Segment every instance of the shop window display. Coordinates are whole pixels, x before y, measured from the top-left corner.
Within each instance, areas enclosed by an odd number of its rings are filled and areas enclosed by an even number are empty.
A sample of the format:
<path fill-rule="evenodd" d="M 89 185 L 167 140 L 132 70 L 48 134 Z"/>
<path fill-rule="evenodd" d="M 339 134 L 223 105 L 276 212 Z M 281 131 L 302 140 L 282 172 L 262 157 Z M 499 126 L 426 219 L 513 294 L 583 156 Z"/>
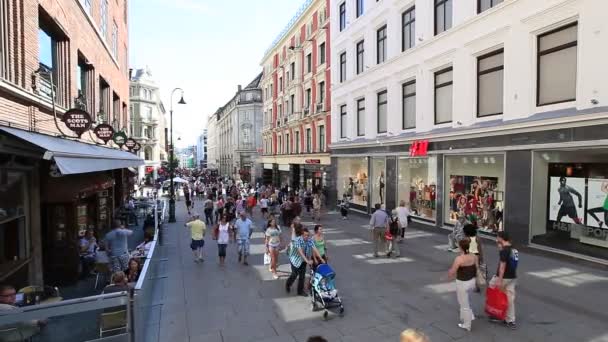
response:
<path fill-rule="evenodd" d="M 337 168 L 338 180 L 338 199 L 342 199 L 343 195 L 346 194 L 352 204 L 367 207 L 368 203 L 368 191 L 369 187 L 368 168 L 368 160 L 367 156 L 362 158 L 338 158 Z"/>
<path fill-rule="evenodd" d="M 386 158 L 371 158 L 371 173 L 372 177 L 371 192 L 372 193 L 371 200 L 371 205 L 373 206 L 377 203 L 384 205 L 386 197 L 385 195 L 386 189 Z"/>
<path fill-rule="evenodd" d="M 436 216 L 436 203 L 437 157 L 431 157 L 427 158 L 400 158 L 398 161 L 398 188 L 397 201 L 405 200 L 413 215 L 430 220 L 435 220 Z"/>
<path fill-rule="evenodd" d="M 486 232 L 493 233 L 503 230 L 504 186 L 504 157 L 500 155 L 468 155 L 464 156 L 446 156 L 445 163 L 446 184 L 450 191 L 446 193 L 446 219 L 448 223 L 454 224 L 460 215 L 465 215 L 469 221 L 477 223 L 480 229 Z"/>

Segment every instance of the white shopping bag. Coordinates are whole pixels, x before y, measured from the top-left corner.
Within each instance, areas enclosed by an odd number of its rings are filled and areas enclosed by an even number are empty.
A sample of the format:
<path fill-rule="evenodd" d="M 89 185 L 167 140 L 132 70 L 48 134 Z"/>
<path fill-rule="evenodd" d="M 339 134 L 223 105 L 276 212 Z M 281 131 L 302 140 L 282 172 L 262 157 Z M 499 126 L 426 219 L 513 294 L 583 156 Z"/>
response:
<path fill-rule="evenodd" d="M 265 253 L 264 256 L 264 265 L 269 265 L 271 262 L 271 258 L 269 253 Z"/>

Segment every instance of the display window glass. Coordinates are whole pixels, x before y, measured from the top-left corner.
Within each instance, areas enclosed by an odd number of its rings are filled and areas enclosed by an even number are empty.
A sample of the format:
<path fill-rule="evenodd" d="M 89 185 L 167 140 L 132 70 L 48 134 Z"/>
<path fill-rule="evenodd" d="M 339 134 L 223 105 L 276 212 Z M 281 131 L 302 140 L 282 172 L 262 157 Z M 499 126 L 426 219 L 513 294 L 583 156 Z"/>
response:
<path fill-rule="evenodd" d="M 398 187 L 397 199 L 398 203 L 403 200 L 410 209 L 413 215 L 425 219 L 432 220 L 436 220 L 436 205 L 437 161 L 437 156 L 433 156 L 426 158 L 401 158 L 398 160 L 397 189 Z"/>
<path fill-rule="evenodd" d="M 540 152 L 534 154 L 533 165 L 534 172 L 533 176 L 531 232 L 532 242 L 567 251 L 591 256 L 608 260 L 608 229 L 607 225 L 608 217 L 608 163 L 606 163 L 608 153 L 601 150 L 581 151 Z"/>
<path fill-rule="evenodd" d="M 470 222 L 476 222 L 479 228 L 488 233 L 495 233 L 503 230 L 504 188 L 504 154 L 473 154 L 469 155 L 445 156 L 445 165 L 446 188 L 445 199 L 445 221 L 453 225 L 460 215 L 465 215 Z"/>
<path fill-rule="evenodd" d="M 378 203 L 384 206 L 386 198 L 386 158 L 371 158 L 371 191 L 371 203 L 370 203 L 372 207 Z"/>
<path fill-rule="evenodd" d="M 6 266 L 27 259 L 29 255 L 27 228 L 27 213 L 26 174 L 22 172 L 4 169 L 0 169 L 0 272 Z"/>
<path fill-rule="evenodd" d="M 337 167 L 337 174 L 338 181 L 337 185 L 338 189 L 338 200 L 342 199 L 343 195 L 346 194 L 352 204 L 354 204 L 367 207 L 368 203 L 369 180 L 368 171 L 368 157 L 361 157 L 359 158 L 338 158 Z"/>

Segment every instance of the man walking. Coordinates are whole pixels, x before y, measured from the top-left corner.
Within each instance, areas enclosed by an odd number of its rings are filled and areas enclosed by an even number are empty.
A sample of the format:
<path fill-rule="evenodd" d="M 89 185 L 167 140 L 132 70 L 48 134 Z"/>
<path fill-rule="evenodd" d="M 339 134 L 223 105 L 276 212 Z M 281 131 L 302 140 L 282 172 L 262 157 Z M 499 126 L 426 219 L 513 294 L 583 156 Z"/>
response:
<path fill-rule="evenodd" d="M 128 251 L 127 237 L 133 234 L 131 230 L 124 228 L 124 224 L 119 220 L 115 220 L 113 229 L 108 233 L 106 234 L 105 239 L 109 254 L 113 273 L 126 270 L 128 267 L 129 256 Z"/>
<path fill-rule="evenodd" d="M 374 244 L 374 257 L 378 257 L 378 252 L 382 245 L 384 240 L 384 236 L 385 232 L 389 229 L 389 219 L 387 214 L 385 210 L 381 209 L 381 204 L 377 203 L 375 205 L 375 210 L 371 217 L 370 222 L 370 226 L 372 233 L 372 240 Z"/>
<path fill-rule="evenodd" d="M 213 210 L 214 206 L 212 198 L 212 195 L 208 195 L 208 196 L 203 205 L 204 209 L 205 219 L 205 221 L 207 225 L 212 224 L 214 223 L 213 214 Z"/>
<path fill-rule="evenodd" d="M 191 221 L 184 225 L 191 230 L 191 244 L 190 246 L 193 252 L 194 256 L 194 262 L 198 263 L 204 261 L 202 256 L 203 254 L 204 241 L 204 237 L 206 230 L 206 224 L 200 219 L 200 215 L 197 213 L 193 213 Z"/>
<path fill-rule="evenodd" d="M 236 220 L 235 225 L 237 232 L 238 254 L 238 262 L 240 263 L 242 259 L 244 265 L 248 266 L 247 258 L 249 254 L 250 240 L 253 231 L 252 228 L 252 221 L 247 217 L 245 212 L 241 210 L 239 219 Z"/>
<path fill-rule="evenodd" d="M 499 253 L 499 263 L 497 273 L 491 280 L 489 284 L 490 287 L 497 287 L 507 294 L 508 302 L 508 308 L 505 321 L 503 323 L 512 329 L 516 329 L 515 301 L 517 277 L 516 272 L 519 260 L 518 251 L 514 248 L 512 248 L 510 237 L 507 232 L 502 231 L 497 233 L 497 243 L 500 250 Z M 491 319 L 495 322 L 500 322 L 500 320 Z"/>
<path fill-rule="evenodd" d="M 292 273 L 287 280 L 285 290 L 289 293 L 294 282 L 298 277 L 297 294 L 301 296 L 307 296 L 307 294 L 304 290 L 304 283 L 307 264 L 312 266 L 315 261 L 321 263 L 322 259 L 311 238 L 307 228 L 303 228 L 300 223 L 293 223 L 296 238 L 292 242 L 292 244 L 289 255 Z"/>

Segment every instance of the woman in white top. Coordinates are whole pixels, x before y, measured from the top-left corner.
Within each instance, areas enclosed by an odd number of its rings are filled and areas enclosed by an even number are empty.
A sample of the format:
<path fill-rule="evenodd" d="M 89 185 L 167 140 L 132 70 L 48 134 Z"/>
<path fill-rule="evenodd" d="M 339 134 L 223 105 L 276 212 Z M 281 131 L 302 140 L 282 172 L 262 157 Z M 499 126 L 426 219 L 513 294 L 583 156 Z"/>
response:
<path fill-rule="evenodd" d="M 219 223 L 216 229 L 217 233 L 216 232 L 218 247 L 218 254 L 219 258 L 220 266 L 224 266 L 226 255 L 226 249 L 230 239 L 230 225 L 227 221 L 226 215 L 222 215 Z"/>
<path fill-rule="evenodd" d="M 408 207 L 406 207 L 406 204 L 404 200 L 401 200 L 399 206 L 396 210 L 396 212 L 401 230 L 401 237 L 399 241 L 402 241 L 404 237 L 405 229 L 407 228 L 408 224 L 408 220 L 411 213 Z"/>
<path fill-rule="evenodd" d="M 281 241 L 281 232 L 280 228 L 277 224 L 275 219 L 270 219 L 268 223 L 265 234 L 266 253 L 270 255 L 270 270 L 272 273 L 274 279 L 278 279 L 277 270 L 277 262 L 279 254 L 279 250 Z"/>

